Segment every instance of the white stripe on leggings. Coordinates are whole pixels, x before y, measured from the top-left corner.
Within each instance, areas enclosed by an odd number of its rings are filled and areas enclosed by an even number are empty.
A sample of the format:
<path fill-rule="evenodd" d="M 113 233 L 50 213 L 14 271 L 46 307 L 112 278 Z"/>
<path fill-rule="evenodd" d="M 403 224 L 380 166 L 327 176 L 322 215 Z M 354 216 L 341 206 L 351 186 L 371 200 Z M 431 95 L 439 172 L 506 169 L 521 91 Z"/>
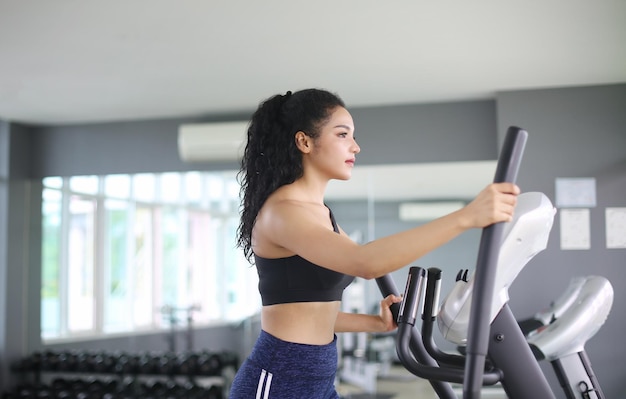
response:
<path fill-rule="evenodd" d="M 269 393 L 273 375 L 272 373 L 268 373 L 265 369 L 262 369 L 258 384 L 256 395 L 256 399 L 269 399 Z M 265 390 L 262 389 L 265 382 Z M 263 393 L 263 396 L 260 395 Z"/>

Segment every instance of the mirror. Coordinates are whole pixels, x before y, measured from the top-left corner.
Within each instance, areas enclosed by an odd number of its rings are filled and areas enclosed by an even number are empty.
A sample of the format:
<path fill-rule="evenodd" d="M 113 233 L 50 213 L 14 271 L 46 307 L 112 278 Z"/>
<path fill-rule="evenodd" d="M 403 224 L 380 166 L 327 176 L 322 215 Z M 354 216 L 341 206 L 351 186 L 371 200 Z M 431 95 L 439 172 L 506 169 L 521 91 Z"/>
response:
<path fill-rule="evenodd" d="M 330 181 L 327 191 L 326 200 L 341 227 L 357 242 L 364 243 L 420 225 L 458 209 L 472 199 L 487 185 L 493 181 L 497 160 L 484 161 L 355 166 L 351 179 L 347 181 Z M 474 229 L 462 234 L 448 243 L 427 254 L 409 266 L 419 266 L 424 268 L 437 267 L 443 271 L 442 292 L 449 292 L 459 269 L 474 269 L 482 230 Z M 366 310 L 371 310 L 379 304 L 380 294 L 374 280 L 366 281 L 362 288 Z M 404 290 L 408 268 L 403 268 L 391 274 L 400 293 Z"/>
<path fill-rule="evenodd" d="M 483 188 L 493 180 L 497 160 L 483 161 L 424 163 L 372 165 L 355 166 L 350 180 L 346 181 L 332 180 L 329 184 L 326 196 L 327 200 L 359 200 L 366 199 L 376 201 L 391 201 L 408 200 L 412 201 L 459 200 L 467 200 L 472 198 Z"/>

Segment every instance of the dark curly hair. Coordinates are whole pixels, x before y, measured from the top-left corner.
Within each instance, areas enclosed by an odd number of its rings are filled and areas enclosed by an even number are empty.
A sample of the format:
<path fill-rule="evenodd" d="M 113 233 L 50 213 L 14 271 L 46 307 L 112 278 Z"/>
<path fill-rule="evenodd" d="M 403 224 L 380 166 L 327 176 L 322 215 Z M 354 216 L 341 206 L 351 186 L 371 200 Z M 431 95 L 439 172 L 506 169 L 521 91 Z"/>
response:
<path fill-rule="evenodd" d="M 237 246 L 243 249 L 245 257 L 250 261 L 252 257 L 251 238 L 253 227 L 258 213 L 270 194 L 280 187 L 293 182 L 303 175 L 302 156 L 295 144 L 295 134 L 300 130 L 313 139 L 318 138 L 320 126 L 330 118 L 332 112 L 337 106 L 346 107 L 339 96 L 324 90 L 316 89 L 305 89 L 294 93 L 288 92 L 284 95 L 275 95 L 262 102 L 253 115 L 247 133 L 247 142 L 241 163 L 238 179 L 241 186 L 240 194 L 242 198 L 240 223 L 237 232 Z"/>

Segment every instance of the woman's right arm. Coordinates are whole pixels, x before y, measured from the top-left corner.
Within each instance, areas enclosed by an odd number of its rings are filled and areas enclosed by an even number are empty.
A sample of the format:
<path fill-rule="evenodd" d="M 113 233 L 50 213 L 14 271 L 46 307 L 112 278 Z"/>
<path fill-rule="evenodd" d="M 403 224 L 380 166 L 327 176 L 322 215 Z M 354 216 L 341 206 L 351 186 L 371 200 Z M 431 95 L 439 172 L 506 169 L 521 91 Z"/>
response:
<path fill-rule="evenodd" d="M 493 183 L 484 189 L 464 208 L 420 226 L 360 245 L 354 242 L 344 234 L 337 234 L 328 229 L 327 221 L 321 221 L 296 206 L 286 206 L 274 207 L 267 216 L 263 231 L 267 233 L 273 244 L 283 248 L 293 254 L 297 254 L 318 265 L 346 274 L 369 279 L 378 277 L 406 266 L 429 252 L 446 243 L 468 229 L 485 227 L 494 223 L 511 221 L 519 188 L 511 183 Z"/>

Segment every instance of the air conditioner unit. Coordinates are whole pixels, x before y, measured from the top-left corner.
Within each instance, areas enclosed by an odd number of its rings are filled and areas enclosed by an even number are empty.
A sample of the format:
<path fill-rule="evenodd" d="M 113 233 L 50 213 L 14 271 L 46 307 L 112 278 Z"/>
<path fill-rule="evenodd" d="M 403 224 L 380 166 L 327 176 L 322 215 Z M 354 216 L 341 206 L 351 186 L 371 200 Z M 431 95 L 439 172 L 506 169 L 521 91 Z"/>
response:
<path fill-rule="evenodd" d="M 199 124 L 187 124 L 179 126 L 178 133 L 178 150 L 180 158 L 186 162 L 228 161 L 240 159 L 243 154 L 246 138 L 248 125 L 248 121 L 235 121 L 233 122 L 205 123 Z"/>

